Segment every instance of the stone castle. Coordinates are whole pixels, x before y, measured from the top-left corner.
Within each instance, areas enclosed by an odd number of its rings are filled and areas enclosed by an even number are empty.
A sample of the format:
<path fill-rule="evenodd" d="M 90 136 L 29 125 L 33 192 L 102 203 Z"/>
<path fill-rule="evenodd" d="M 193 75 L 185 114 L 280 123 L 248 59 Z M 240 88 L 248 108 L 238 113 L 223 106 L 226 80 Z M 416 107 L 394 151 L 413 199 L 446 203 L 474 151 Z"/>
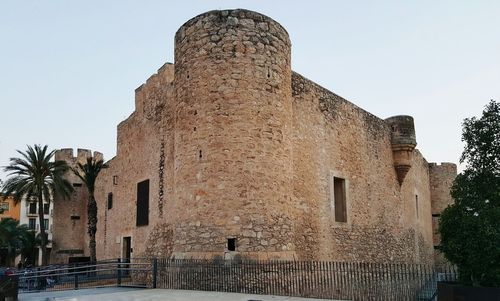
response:
<path fill-rule="evenodd" d="M 451 202 L 449 188 L 456 174 L 456 165 L 428 163 L 417 149 L 413 117 L 401 115 L 382 120 L 291 70 L 291 43 L 286 30 L 271 18 L 252 11 L 238 9 L 206 12 L 188 21 L 175 34 L 175 64 L 167 63 L 136 90 L 135 111 L 118 126 L 117 153 L 99 177 L 96 190 L 98 209 L 97 258 L 160 256 L 180 258 L 243 258 L 357 261 L 433 262 L 434 246 L 439 243 L 433 224 L 443 208 Z M 52 262 L 65 262 L 70 257 L 88 254 L 86 227 L 86 191 L 74 176 L 68 175 L 77 190 L 70 201 L 60 200 L 54 212 Z M 56 158 L 72 164 L 92 155 L 89 150 L 79 150 L 75 157 L 71 148 L 57 151 Z"/>

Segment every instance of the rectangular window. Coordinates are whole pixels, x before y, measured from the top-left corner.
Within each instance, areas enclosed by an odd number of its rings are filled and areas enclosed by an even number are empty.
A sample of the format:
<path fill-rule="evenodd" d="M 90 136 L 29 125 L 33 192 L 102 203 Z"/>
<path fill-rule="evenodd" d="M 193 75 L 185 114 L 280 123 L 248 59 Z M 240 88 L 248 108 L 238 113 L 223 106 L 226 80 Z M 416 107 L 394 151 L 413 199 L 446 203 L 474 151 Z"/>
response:
<path fill-rule="evenodd" d="M 419 206 L 418 195 L 415 195 L 415 200 L 416 212 L 416 216 L 418 220 L 419 217 Z"/>
<path fill-rule="evenodd" d="M 228 251 L 236 251 L 236 239 L 234 238 L 229 238 L 227 241 L 227 247 Z"/>
<path fill-rule="evenodd" d="M 118 177 L 119 176 L 115 175 L 112 177 L 113 183 L 113 185 L 118 185 Z"/>
<path fill-rule="evenodd" d="M 136 226 L 148 225 L 149 221 L 149 180 L 145 180 L 137 184 L 137 197 L 136 220 Z"/>
<path fill-rule="evenodd" d="M 347 222 L 346 197 L 345 179 L 334 177 L 333 181 L 334 191 L 334 204 L 335 222 Z"/>
<path fill-rule="evenodd" d="M 36 228 L 36 219 L 34 218 L 29 218 L 28 228 L 31 230 L 35 230 Z"/>
<path fill-rule="evenodd" d="M 2 202 L 0 205 L 0 211 L 7 212 L 5 211 L 9 211 L 9 203 L 7 202 Z"/>
<path fill-rule="evenodd" d="M 37 214 L 36 208 L 36 206 L 37 208 L 36 203 L 32 202 L 34 203 L 30 203 L 29 206 L 29 214 Z"/>
<path fill-rule="evenodd" d="M 112 209 L 113 205 L 113 194 L 111 191 L 109 194 L 108 192 L 107 206 L 108 210 L 111 209 Z"/>
<path fill-rule="evenodd" d="M 434 234 L 438 235 L 439 233 L 439 215 L 437 216 L 436 217 L 433 213 L 432 218 L 432 222 L 433 234 Z"/>
<path fill-rule="evenodd" d="M 44 225 L 45 231 L 48 231 L 49 229 L 49 220 L 48 219 L 44 219 Z"/>
<path fill-rule="evenodd" d="M 43 207 L 44 214 L 49 214 L 49 209 L 50 205 L 48 204 L 44 204 Z"/>

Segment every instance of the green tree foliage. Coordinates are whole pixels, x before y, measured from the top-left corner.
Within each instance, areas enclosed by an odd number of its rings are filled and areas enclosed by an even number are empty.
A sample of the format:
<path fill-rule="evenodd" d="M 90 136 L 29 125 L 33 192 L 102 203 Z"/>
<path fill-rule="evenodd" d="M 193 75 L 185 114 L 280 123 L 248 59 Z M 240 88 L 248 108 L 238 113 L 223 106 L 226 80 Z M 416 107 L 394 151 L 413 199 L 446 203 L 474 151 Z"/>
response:
<path fill-rule="evenodd" d="M 41 235 L 35 233 L 37 232 L 30 230 L 26 230 L 23 234 L 20 239 L 21 239 L 21 243 L 20 254 L 23 260 L 23 264 L 34 265 L 36 260 L 38 247 L 41 246 Z"/>
<path fill-rule="evenodd" d="M 23 228 L 19 227 L 18 221 L 11 218 L 5 218 L 0 221 L 0 248 L 5 252 L 2 252 L 6 258 L 3 259 L 7 264 L 11 264 L 13 259 L 18 255 L 21 247 L 21 239 Z"/>
<path fill-rule="evenodd" d="M 80 178 L 87 188 L 88 192 L 87 213 L 88 218 L 88 222 L 89 246 L 91 261 L 97 261 L 96 256 L 96 242 L 95 237 L 97 229 L 97 211 L 97 204 L 95 198 L 95 183 L 98 176 L 102 169 L 107 167 L 102 160 L 98 160 L 88 156 L 85 164 L 78 162 L 76 168 L 72 171 Z"/>
<path fill-rule="evenodd" d="M 8 265 L 12 265 L 15 257 L 20 254 L 32 264 L 35 258 L 37 249 L 40 245 L 40 238 L 37 237 L 34 231 L 29 230 L 28 225 L 19 225 L 18 221 L 11 218 L 5 218 L 0 221 L 0 248 L 6 256 L 3 261 Z"/>
<path fill-rule="evenodd" d="M 465 145 L 460 161 L 467 164 L 465 170 L 458 175 L 453 185 L 451 193 L 455 203 L 444 210 L 441 216 L 439 228 L 441 235 L 441 250 L 450 262 L 457 265 L 461 282 L 466 285 L 481 286 L 500 286 L 500 103 L 492 101 L 485 107 L 481 118 L 468 118 L 464 120 L 462 139 Z"/>
<path fill-rule="evenodd" d="M 2 193 L 5 195 L 11 195 L 17 203 L 22 199 L 31 200 L 36 200 L 38 204 L 38 213 L 40 228 L 42 256 L 42 264 L 46 265 L 48 261 L 46 249 L 47 241 L 47 235 L 45 231 L 43 205 L 44 200 L 50 202 L 55 194 L 64 198 L 68 197 L 73 190 L 72 186 L 68 181 L 63 178 L 64 174 L 69 168 L 64 161 L 53 161 L 54 151 L 48 151 L 48 146 L 33 145 L 34 147 L 29 146 L 25 152 L 17 151 L 22 157 L 16 158 L 10 158 L 10 164 L 3 169 L 8 173 L 8 177 L 2 187 Z"/>

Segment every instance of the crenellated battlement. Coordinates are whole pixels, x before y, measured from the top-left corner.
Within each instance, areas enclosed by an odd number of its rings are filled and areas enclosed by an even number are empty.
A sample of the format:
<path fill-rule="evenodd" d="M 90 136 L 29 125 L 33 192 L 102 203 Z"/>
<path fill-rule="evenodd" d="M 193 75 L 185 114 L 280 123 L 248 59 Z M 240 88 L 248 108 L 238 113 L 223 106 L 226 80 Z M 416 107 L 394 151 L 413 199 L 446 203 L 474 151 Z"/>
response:
<path fill-rule="evenodd" d="M 158 69 L 156 73 L 150 76 L 145 82 L 135 89 L 135 104 L 136 112 L 143 112 L 145 104 L 146 99 L 148 99 L 148 95 L 155 93 L 155 91 L 168 84 L 173 83 L 174 77 L 174 64 L 168 62 Z"/>
<path fill-rule="evenodd" d="M 98 160 L 103 160 L 103 154 L 99 152 L 95 151 L 92 154 L 92 151 L 88 149 L 82 149 L 78 148 L 76 154 L 76 156 L 74 156 L 74 152 L 72 148 L 62 148 L 64 149 L 56 150 L 54 156 L 54 157 L 56 161 L 65 161 L 70 164 L 72 164 L 78 162 L 84 163 L 88 157 L 92 157 Z"/>

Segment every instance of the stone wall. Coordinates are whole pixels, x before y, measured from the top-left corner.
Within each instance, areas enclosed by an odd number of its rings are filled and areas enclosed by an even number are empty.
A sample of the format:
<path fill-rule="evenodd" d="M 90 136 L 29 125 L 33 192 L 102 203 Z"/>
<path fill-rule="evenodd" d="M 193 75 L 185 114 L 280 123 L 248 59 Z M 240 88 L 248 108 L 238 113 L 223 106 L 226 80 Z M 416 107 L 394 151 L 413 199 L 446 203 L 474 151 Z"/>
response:
<path fill-rule="evenodd" d="M 438 250 L 440 243 L 440 236 L 438 230 L 440 213 L 448 206 L 454 202 L 451 196 L 450 191 L 457 174 L 457 166 L 452 163 L 443 163 L 439 165 L 435 163 L 429 163 L 430 185 L 432 204 L 432 221 L 434 245 L 437 249 L 435 253 L 435 259 L 436 263 L 444 263 L 446 262 L 443 255 Z"/>
<path fill-rule="evenodd" d="M 162 224 L 165 211 L 165 203 L 172 198 L 172 182 L 173 148 L 173 133 L 172 129 L 173 117 L 173 73 L 174 69 L 172 64 L 165 64 L 157 73 L 149 78 L 145 83 L 136 89 L 136 109 L 132 115 L 118 125 L 117 156 L 108 162 L 109 168 L 104 170 L 99 177 L 96 189 L 99 219 L 97 237 L 98 242 L 97 249 L 98 258 L 114 258 L 123 256 L 123 237 L 130 237 L 132 246 L 132 257 L 139 257 L 145 255 L 147 246 L 145 242 L 150 238 L 157 224 Z M 136 226 L 137 183 L 149 179 L 149 225 Z M 113 208 L 107 209 L 107 197 L 109 193 L 113 193 Z"/>
<path fill-rule="evenodd" d="M 53 221 L 52 229 L 53 235 L 52 247 L 50 263 L 67 263 L 69 257 L 81 256 L 88 255 L 88 243 L 89 243 L 87 231 L 87 207 L 88 192 L 86 187 L 78 177 L 70 170 L 65 174 L 65 178 L 73 185 L 74 191 L 68 199 L 58 198 L 54 198 Z M 89 150 L 83 149 L 78 149 L 76 156 L 73 156 L 73 149 L 62 149 L 55 152 L 55 161 L 65 161 L 70 167 L 75 168 L 77 163 L 85 164 L 87 157 L 103 158 L 102 154 L 98 152 L 93 153 Z"/>
<path fill-rule="evenodd" d="M 136 90 L 135 111 L 118 126 L 117 154 L 99 176 L 96 191 L 98 210 L 97 254 L 99 259 L 124 256 L 124 236 L 132 239 L 133 257 L 168 256 L 178 258 L 222 258 L 295 259 L 415 262 L 430 262 L 433 256 L 432 203 L 439 189 L 432 188 L 435 170 L 415 148 L 416 138 L 411 116 L 397 116 L 384 121 L 290 70 L 290 42 L 287 32 L 275 21 L 258 13 L 243 10 L 209 11 L 188 21 L 175 34 L 175 65 L 166 64 Z M 137 183 L 149 179 L 149 225 L 136 226 Z M 345 179 L 347 222 L 335 222 L 333 202 L 334 177 Z M 228 239 L 236 239 L 236 251 L 228 251 Z M 106 197 L 113 193 L 113 207 L 108 210 Z"/>
<path fill-rule="evenodd" d="M 432 251 L 430 223 L 430 200 L 427 163 L 417 150 L 412 153 L 412 166 L 400 187 L 394 166 L 391 144 L 391 129 L 388 123 L 372 115 L 333 93 L 294 73 L 293 78 L 294 116 L 294 195 L 296 205 L 302 212 L 296 238 L 300 257 L 313 259 L 324 258 L 339 260 L 396 261 L 427 261 Z M 347 187 L 347 223 L 335 222 L 331 202 L 331 184 L 334 176 L 346 179 Z M 419 194 L 420 218 L 416 218 L 414 197 Z"/>
<path fill-rule="evenodd" d="M 278 23 L 260 14 L 243 10 L 211 11 L 189 20 L 176 32 L 175 61 L 175 78 L 176 104 L 174 178 L 176 224 L 174 254 L 181 257 L 187 252 L 215 252 L 222 255 L 228 238 L 237 238 L 238 249 L 245 252 L 266 251 L 274 252 L 293 251 L 292 245 L 294 208 L 291 199 L 291 96 L 290 41 L 286 32 Z"/>

